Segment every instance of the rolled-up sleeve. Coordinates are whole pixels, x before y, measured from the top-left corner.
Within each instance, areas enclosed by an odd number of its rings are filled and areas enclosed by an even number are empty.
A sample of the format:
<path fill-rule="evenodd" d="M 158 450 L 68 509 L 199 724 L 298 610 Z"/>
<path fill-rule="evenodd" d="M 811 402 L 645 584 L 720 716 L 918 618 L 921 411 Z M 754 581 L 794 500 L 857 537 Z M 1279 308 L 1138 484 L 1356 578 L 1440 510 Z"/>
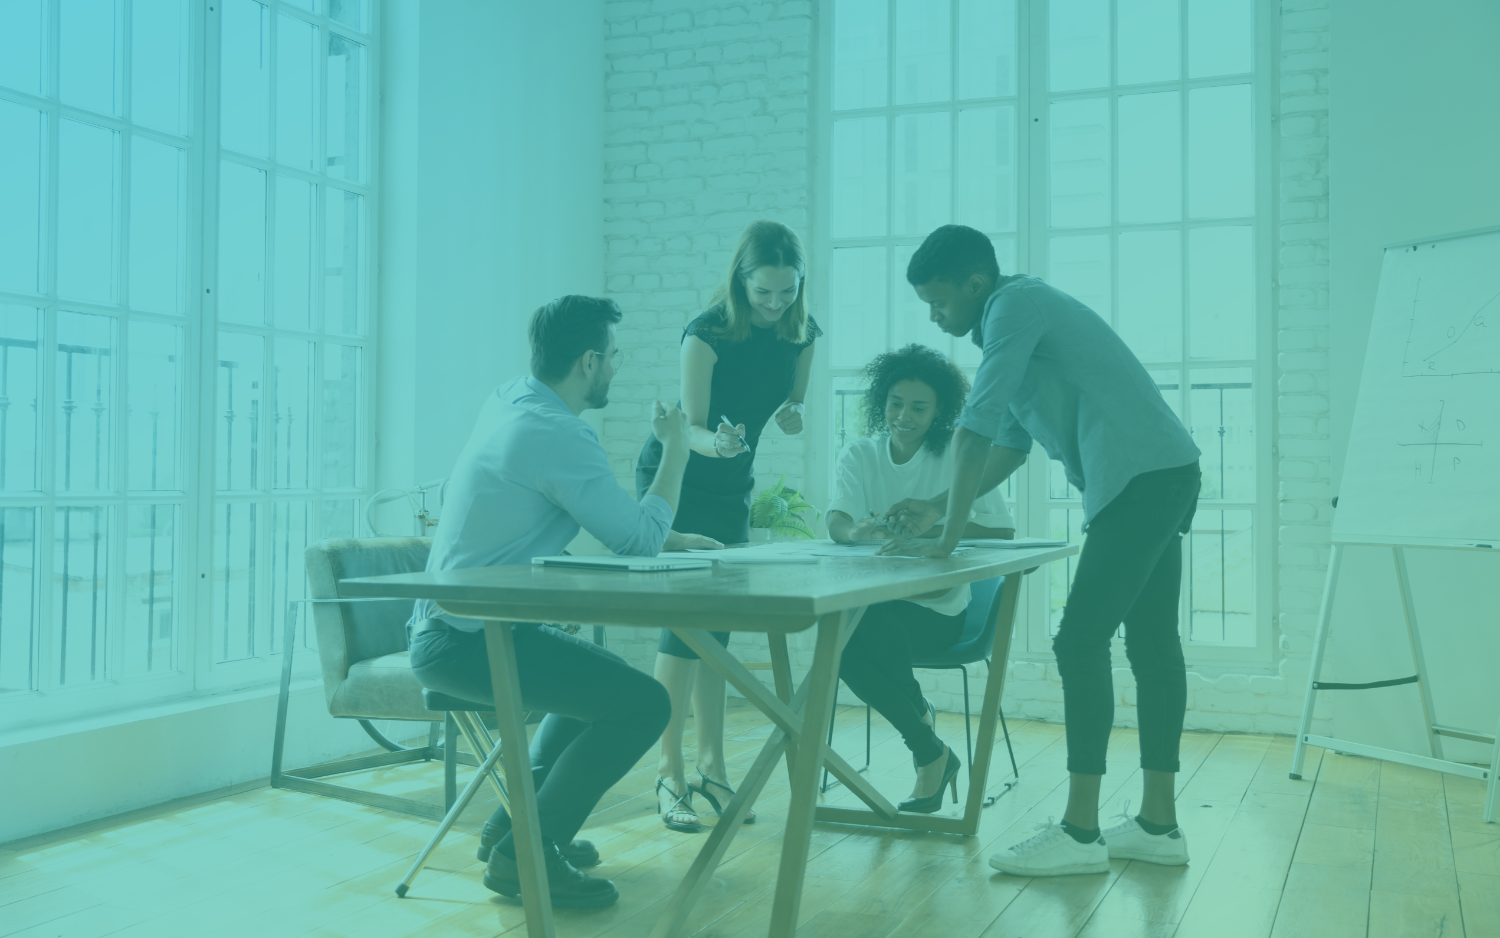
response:
<path fill-rule="evenodd" d="M 1009 406 L 1023 380 L 1029 361 L 1045 329 L 1045 320 L 1042 312 L 1029 297 L 1004 292 L 990 302 L 981 322 L 983 345 L 983 358 L 976 372 L 972 392 L 958 421 L 959 425 L 992 441 L 1026 451 L 1030 449 L 1029 434 L 1022 446 L 1013 446 L 1025 432 L 1014 419 Z M 1010 442 L 1000 442 L 1002 431 Z"/>
<path fill-rule="evenodd" d="M 590 430 L 582 430 L 575 436 L 566 436 L 553 442 L 558 449 L 549 460 L 546 475 L 537 481 L 539 490 L 552 502 L 565 510 L 585 529 L 617 555 L 654 556 L 659 552 L 671 527 L 673 513 L 666 500 L 649 493 L 638 502 L 621 487 L 609 465 L 606 454 Z"/>
<path fill-rule="evenodd" d="M 839 511 L 857 521 L 864 517 L 869 509 L 864 490 L 863 480 L 856 464 L 855 445 L 851 443 L 840 455 L 836 471 L 835 496 L 828 507 L 828 511 Z"/>

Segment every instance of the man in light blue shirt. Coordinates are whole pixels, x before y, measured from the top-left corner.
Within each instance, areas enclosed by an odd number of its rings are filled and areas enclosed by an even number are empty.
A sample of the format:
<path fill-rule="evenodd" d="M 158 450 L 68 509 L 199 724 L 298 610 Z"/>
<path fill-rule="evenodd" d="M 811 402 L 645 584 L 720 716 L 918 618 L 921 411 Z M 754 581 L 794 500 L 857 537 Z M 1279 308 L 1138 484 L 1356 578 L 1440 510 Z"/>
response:
<path fill-rule="evenodd" d="M 618 359 L 614 326 L 623 316 L 612 300 L 567 295 L 536 310 L 529 324 L 532 375 L 511 381 L 490 395 L 451 475 L 443 511 L 427 565 L 428 571 L 531 562 L 532 557 L 559 554 L 583 526 L 618 554 L 654 556 L 668 537 L 688 456 L 686 417 L 676 408 L 654 403 L 653 430 L 663 446 L 664 458 L 655 482 L 639 503 L 620 487 L 593 429 L 578 416 L 586 409 L 603 408 Z M 670 716 L 670 701 L 663 686 L 603 648 L 546 626 L 515 627 L 515 653 L 524 707 L 547 712 L 533 739 L 530 754 L 537 785 L 537 805 L 553 906 L 588 909 L 613 904 L 619 896 L 611 881 L 581 873 L 576 867 L 597 865 L 600 856 L 590 843 L 573 839 L 598 801 L 658 739 Z M 411 664 L 423 686 L 462 699 L 494 705 L 482 621 L 444 615 L 428 601 L 414 610 Z M 483 827 L 480 857 L 488 860 L 484 885 L 507 896 L 519 895 L 520 885 L 508 815 L 502 806 Z"/>
<path fill-rule="evenodd" d="M 933 232 L 913 255 L 906 276 L 937 325 L 954 336 L 971 335 L 984 354 L 954 437 L 954 474 L 949 490 L 933 499 L 903 502 L 893 519 L 900 533 L 914 538 L 944 516 L 966 516 L 976 495 L 996 486 L 1024 462 L 1035 440 L 1063 464 L 1069 481 L 1082 492 L 1087 536 L 1054 647 L 1064 692 L 1071 797 L 1062 823 L 991 858 L 990 865 L 1007 873 L 1032 876 L 1108 871 L 1110 857 L 1177 865 L 1188 862 L 1185 839 L 1176 825 L 1174 781 L 1186 701 L 1186 680 L 1177 617 L 1182 568 L 1182 535 L 1190 529 L 1199 490 L 1198 448 L 1132 352 L 1103 318 L 1074 298 L 1031 276 L 1001 277 L 989 238 L 974 229 L 950 224 Z M 1136 679 L 1144 789 L 1140 815 L 1101 833 L 1098 823 L 1098 795 L 1113 716 L 1110 640 L 1121 623 L 1125 624 L 1126 652 Z M 957 545 L 960 532 L 951 526 L 933 541 L 894 543 L 887 551 L 943 558 Z"/>

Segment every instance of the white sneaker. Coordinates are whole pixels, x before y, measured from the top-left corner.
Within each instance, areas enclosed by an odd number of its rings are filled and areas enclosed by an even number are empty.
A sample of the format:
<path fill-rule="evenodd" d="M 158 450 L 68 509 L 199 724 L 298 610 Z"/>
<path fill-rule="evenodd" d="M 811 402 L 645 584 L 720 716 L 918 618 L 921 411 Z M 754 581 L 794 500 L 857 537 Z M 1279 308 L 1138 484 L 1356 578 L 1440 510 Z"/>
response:
<path fill-rule="evenodd" d="M 1128 815 L 1128 806 L 1121 823 L 1106 829 L 1101 833 L 1110 858 L 1137 860 L 1170 866 L 1185 865 L 1190 861 L 1185 836 L 1179 828 L 1162 835 L 1151 835 L 1141 827 L 1135 816 Z"/>
<path fill-rule="evenodd" d="M 1060 824 L 1052 824 L 1050 817 L 1047 825 L 1037 825 L 1042 830 L 1037 835 L 989 858 L 989 865 L 995 869 L 1012 875 L 1036 877 L 1040 876 L 1097 873 L 1108 872 L 1110 852 L 1103 838 L 1091 844 L 1078 843 Z"/>

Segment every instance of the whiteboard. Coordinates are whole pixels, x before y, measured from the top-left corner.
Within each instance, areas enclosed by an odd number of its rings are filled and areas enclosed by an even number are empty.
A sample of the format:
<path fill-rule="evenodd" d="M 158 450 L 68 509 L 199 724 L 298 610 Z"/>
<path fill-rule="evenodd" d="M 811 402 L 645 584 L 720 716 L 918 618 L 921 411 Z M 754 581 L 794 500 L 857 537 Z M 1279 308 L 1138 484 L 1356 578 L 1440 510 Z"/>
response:
<path fill-rule="evenodd" d="M 1500 551 L 1500 228 L 1387 247 L 1385 251 L 1367 351 L 1356 403 L 1344 473 L 1333 521 L 1333 542 L 1471 547 L 1490 546 Z"/>

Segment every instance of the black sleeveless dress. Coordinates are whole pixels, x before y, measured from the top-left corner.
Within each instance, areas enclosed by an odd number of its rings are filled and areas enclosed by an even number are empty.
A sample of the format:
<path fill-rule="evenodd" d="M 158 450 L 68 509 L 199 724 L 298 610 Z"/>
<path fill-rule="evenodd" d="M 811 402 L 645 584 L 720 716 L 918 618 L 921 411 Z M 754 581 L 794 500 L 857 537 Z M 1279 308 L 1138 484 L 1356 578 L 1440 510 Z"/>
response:
<path fill-rule="evenodd" d="M 718 356 L 711 380 L 708 427 L 717 428 L 721 415 L 735 424 L 744 424 L 749 451 L 730 458 L 712 458 L 692 451 L 684 475 L 678 510 L 672 526 L 675 531 L 709 536 L 727 545 L 743 543 L 749 540 L 749 512 L 754 481 L 753 463 L 759 439 L 769 419 L 787 399 L 792 387 L 800 354 L 822 331 L 809 316 L 806 342 L 799 344 L 783 340 L 774 328 L 752 328 L 745 342 L 733 342 L 716 333 L 726 324 L 723 305 L 717 305 L 690 321 L 683 334 L 683 341 L 692 334 L 708 344 Z M 654 481 L 663 449 L 653 434 L 646 440 L 636 463 L 637 497 L 642 497 Z M 663 629 L 661 651 L 683 658 L 698 657 L 670 632 Z M 726 632 L 720 643 L 727 643 Z"/>

